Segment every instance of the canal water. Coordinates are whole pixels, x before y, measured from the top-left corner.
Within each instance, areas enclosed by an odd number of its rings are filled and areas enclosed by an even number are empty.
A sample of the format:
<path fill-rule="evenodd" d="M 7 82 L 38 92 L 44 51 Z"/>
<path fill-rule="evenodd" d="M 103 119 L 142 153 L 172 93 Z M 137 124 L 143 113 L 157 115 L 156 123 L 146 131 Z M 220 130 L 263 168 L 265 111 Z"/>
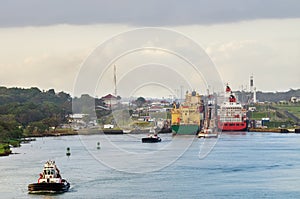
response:
<path fill-rule="evenodd" d="M 7 157 L 0 157 L 0 198 L 81 198 L 228 198 L 300 198 L 300 134 L 284 134 L 246 132 L 242 133 L 223 133 L 219 139 L 202 140 L 189 136 L 181 136 L 173 137 L 169 134 L 162 134 L 162 143 L 141 143 L 141 135 L 130 136 L 126 135 L 94 135 L 53 137 L 39 138 L 35 141 L 22 145 L 22 147 L 13 149 L 14 154 Z M 71 183 L 70 191 L 63 194 L 53 195 L 42 195 L 28 194 L 26 185 L 37 181 L 45 160 L 54 159 L 63 176 Z M 67 158 L 66 153 L 67 146 L 72 154 Z"/>

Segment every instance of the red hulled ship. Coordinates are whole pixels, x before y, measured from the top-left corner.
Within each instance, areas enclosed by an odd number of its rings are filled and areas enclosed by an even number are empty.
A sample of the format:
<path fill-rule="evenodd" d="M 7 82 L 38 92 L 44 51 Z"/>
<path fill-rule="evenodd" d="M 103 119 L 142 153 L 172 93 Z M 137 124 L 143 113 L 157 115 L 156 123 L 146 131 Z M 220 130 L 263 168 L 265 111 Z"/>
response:
<path fill-rule="evenodd" d="M 232 92 L 230 87 L 227 84 L 226 89 L 225 96 L 225 100 L 218 110 L 218 128 L 223 131 L 245 131 L 247 128 L 247 119 L 246 112 L 247 112 L 239 102 L 237 102 L 236 98 Z"/>

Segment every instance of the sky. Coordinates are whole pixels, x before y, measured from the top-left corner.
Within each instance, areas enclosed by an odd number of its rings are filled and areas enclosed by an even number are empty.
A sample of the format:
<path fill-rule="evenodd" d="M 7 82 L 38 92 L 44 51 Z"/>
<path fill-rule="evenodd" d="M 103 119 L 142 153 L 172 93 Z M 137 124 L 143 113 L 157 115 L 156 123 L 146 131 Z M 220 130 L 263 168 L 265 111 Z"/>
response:
<path fill-rule="evenodd" d="M 283 91 L 300 88 L 300 1 L 294 0 L 219 0 L 177 1 L 101 0 L 72 0 L 67 1 L 53 0 L 26 0 L 22 1 L 12 0 L 1 1 L 0 14 L 0 86 L 29 88 L 37 87 L 44 91 L 53 88 L 57 91 L 63 91 L 76 95 L 87 93 L 94 96 L 101 96 L 114 92 L 113 65 L 117 65 L 117 80 L 118 94 L 126 96 L 144 95 L 149 96 L 160 96 L 182 95 L 183 90 L 195 90 L 204 94 L 207 88 L 217 90 L 220 84 L 215 87 L 211 81 L 218 80 L 223 85 L 229 83 L 233 90 L 249 89 L 249 77 L 253 75 L 256 89 L 260 91 Z M 205 71 L 208 65 L 214 67 L 213 71 Z M 143 47 L 141 51 L 132 51 L 135 47 Z M 139 31 L 145 27 L 147 32 Z"/>

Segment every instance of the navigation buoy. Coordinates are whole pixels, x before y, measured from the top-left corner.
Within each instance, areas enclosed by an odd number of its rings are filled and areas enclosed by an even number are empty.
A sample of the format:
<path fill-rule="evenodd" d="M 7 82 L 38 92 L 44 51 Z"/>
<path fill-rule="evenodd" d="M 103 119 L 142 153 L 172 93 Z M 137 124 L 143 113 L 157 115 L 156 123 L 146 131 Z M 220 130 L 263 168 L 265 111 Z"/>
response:
<path fill-rule="evenodd" d="M 100 142 L 97 142 L 97 148 L 98 150 L 102 147 L 100 147 Z"/>
<path fill-rule="evenodd" d="M 69 157 L 71 155 L 70 148 L 68 146 L 67 149 L 66 155 Z"/>

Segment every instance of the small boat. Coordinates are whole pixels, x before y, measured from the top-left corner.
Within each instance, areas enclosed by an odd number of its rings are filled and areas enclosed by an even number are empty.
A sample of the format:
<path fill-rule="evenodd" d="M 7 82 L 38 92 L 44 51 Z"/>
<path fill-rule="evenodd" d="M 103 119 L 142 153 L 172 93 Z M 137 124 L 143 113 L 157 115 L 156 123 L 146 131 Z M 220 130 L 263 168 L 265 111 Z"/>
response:
<path fill-rule="evenodd" d="M 58 169 L 55 164 L 55 161 L 48 160 L 44 165 L 43 172 L 41 173 L 37 183 L 33 183 L 28 185 L 28 189 L 29 193 L 62 193 L 68 191 L 70 187 L 70 183 L 66 180 L 62 178 Z"/>
<path fill-rule="evenodd" d="M 215 131 L 214 133 L 212 129 L 204 129 L 204 130 L 198 133 L 198 138 L 218 138 L 218 132 Z"/>
<path fill-rule="evenodd" d="M 148 137 L 144 138 L 142 138 L 142 142 L 145 143 L 152 143 L 161 142 L 161 138 L 158 136 L 156 135 L 158 134 L 149 134 Z"/>

